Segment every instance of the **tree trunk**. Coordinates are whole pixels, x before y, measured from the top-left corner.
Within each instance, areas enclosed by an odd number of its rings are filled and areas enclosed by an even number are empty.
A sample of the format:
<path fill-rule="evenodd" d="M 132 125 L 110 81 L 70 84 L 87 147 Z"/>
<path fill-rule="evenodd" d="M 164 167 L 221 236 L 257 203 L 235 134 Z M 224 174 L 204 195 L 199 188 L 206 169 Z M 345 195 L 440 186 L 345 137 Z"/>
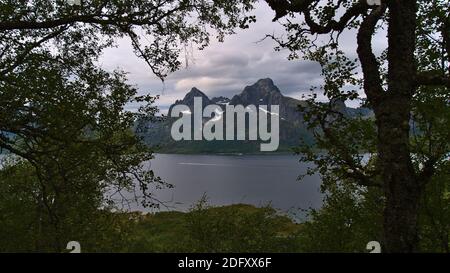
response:
<path fill-rule="evenodd" d="M 409 139 L 409 126 L 406 126 L 409 120 L 409 116 L 406 110 L 407 101 L 392 100 L 386 102 L 384 106 L 386 110 L 385 115 L 378 118 L 379 142 L 379 153 L 386 200 L 384 215 L 384 233 L 385 237 L 384 246 L 386 252 L 413 252 L 417 250 L 418 240 L 418 218 L 420 198 L 422 193 L 422 188 L 416 178 L 410 157 L 408 145 Z"/>
<path fill-rule="evenodd" d="M 393 0 L 388 3 L 389 13 L 388 44 L 389 42 L 388 57 L 389 64 L 388 71 L 388 90 L 381 102 L 375 109 L 378 129 L 378 150 L 386 200 L 384 215 L 384 252 L 413 252 L 417 250 L 418 242 L 418 218 L 420 199 L 423 190 L 416 176 L 411 159 L 409 144 L 410 130 L 410 117 L 412 96 L 415 91 L 415 81 L 416 69 L 414 57 L 415 45 L 416 15 L 416 1 L 410 0 Z"/>

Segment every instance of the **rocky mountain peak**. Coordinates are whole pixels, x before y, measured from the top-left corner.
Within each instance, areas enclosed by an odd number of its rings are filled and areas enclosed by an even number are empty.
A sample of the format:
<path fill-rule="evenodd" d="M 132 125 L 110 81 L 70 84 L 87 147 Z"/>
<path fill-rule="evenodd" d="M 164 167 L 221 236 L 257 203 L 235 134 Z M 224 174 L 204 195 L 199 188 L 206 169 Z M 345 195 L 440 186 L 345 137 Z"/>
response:
<path fill-rule="evenodd" d="M 193 87 L 185 96 L 183 100 L 181 101 L 186 102 L 185 105 L 189 105 L 188 101 L 189 102 L 193 101 L 194 97 L 202 97 L 202 99 L 210 101 L 209 100 L 209 99 L 206 94 L 205 94 L 197 88 L 195 87 Z"/>
<path fill-rule="evenodd" d="M 212 104 L 212 102 L 208 97 L 207 95 L 202 92 L 202 91 L 195 87 L 193 87 L 185 96 L 182 100 L 177 100 L 174 104 L 170 106 L 169 113 L 170 116 L 171 112 L 171 111 L 174 106 L 182 104 L 187 106 L 192 110 L 193 110 L 194 102 L 194 98 L 197 97 L 201 97 L 202 99 L 202 104 L 203 108 L 208 105 Z"/>
<path fill-rule="evenodd" d="M 229 104 L 236 105 L 240 104 L 245 105 L 251 105 L 249 104 L 257 105 L 261 105 L 278 104 L 273 102 L 278 102 L 283 96 L 280 91 L 275 85 L 272 79 L 268 78 L 258 80 L 255 84 L 250 86 L 246 86 L 242 92 L 238 95 L 234 96 Z"/>
<path fill-rule="evenodd" d="M 275 86 L 273 80 L 270 78 L 265 78 L 257 81 L 253 86 L 258 86 L 262 88 L 274 89 L 274 91 L 278 91 L 279 92 L 278 88 Z"/>

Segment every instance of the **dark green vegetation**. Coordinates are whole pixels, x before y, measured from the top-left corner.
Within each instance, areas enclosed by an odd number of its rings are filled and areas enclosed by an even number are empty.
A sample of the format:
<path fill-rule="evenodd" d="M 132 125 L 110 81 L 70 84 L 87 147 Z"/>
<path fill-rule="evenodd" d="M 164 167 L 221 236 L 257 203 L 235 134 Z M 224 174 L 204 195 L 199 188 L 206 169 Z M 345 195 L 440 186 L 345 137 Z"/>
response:
<path fill-rule="evenodd" d="M 253 141 L 249 140 L 241 141 L 204 141 L 206 140 L 196 141 L 191 140 L 187 141 L 174 141 L 170 134 L 172 123 L 177 120 L 173 118 L 168 118 L 163 121 L 154 122 L 151 129 L 149 129 L 142 135 L 145 142 L 146 143 L 154 148 L 155 152 L 171 154 L 269 154 L 286 153 L 293 154 L 293 150 L 292 147 L 299 144 L 301 138 L 312 146 L 313 142 L 312 135 L 304 128 L 293 128 L 287 121 L 280 121 L 280 126 L 290 133 L 285 139 L 281 139 L 279 147 L 276 152 L 261 152 L 260 141 Z"/>
<path fill-rule="evenodd" d="M 127 250 L 133 252 L 287 252 L 295 250 L 295 243 L 291 240 L 299 230 L 300 225 L 294 223 L 287 217 L 279 215 L 271 207 L 258 208 L 248 205 L 235 205 L 223 207 L 216 207 L 210 208 L 202 200 L 187 213 L 177 212 L 162 212 L 152 215 L 139 216 L 131 234 L 131 241 Z"/>
<path fill-rule="evenodd" d="M 64 252 L 67 243 L 75 239 L 83 242 L 83 249 L 98 252 L 109 252 L 120 251 L 124 246 L 128 223 L 116 215 L 111 213 L 108 206 L 101 209 L 103 198 L 98 193 L 98 184 L 79 179 L 66 186 L 71 190 L 67 192 L 62 191 L 58 192 L 60 198 L 55 198 L 56 193 L 50 190 L 44 192 L 35 170 L 30 164 L 23 162 L 12 162 L 0 172 L 0 252 Z M 42 194 L 52 194 L 51 198 L 44 199 Z"/>

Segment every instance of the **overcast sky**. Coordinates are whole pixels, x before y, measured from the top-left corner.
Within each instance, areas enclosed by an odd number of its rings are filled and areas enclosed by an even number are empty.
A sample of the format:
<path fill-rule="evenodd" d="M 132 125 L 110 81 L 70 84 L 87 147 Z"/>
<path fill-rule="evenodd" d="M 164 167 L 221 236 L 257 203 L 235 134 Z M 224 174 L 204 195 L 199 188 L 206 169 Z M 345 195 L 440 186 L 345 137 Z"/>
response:
<path fill-rule="evenodd" d="M 275 42 L 269 39 L 259 41 L 267 34 L 283 35 L 283 27 L 278 23 L 271 22 L 275 13 L 263 2 L 258 5 L 255 13 L 258 23 L 252 24 L 248 30 L 238 30 L 237 34 L 227 37 L 223 43 L 213 40 L 208 48 L 202 51 L 194 49 L 188 67 L 169 75 L 164 84 L 155 76 L 151 72 L 144 62 L 135 56 L 128 40 L 120 40 L 118 48 L 107 49 L 101 60 L 102 66 L 109 70 L 119 68 L 130 73 L 128 77 L 131 83 L 136 85 L 142 93 L 158 94 L 161 96 L 157 104 L 160 108 L 162 113 L 166 113 L 169 106 L 177 99 L 182 99 L 192 87 L 196 87 L 202 91 L 211 98 L 217 96 L 231 97 L 236 94 L 240 93 L 245 86 L 250 85 L 262 78 L 272 78 L 283 94 L 294 98 L 301 99 L 302 94 L 309 93 L 309 89 L 312 85 L 316 86 L 321 84 L 320 68 L 317 64 L 299 59 L 294 61 L 287 60 L 288 51 L 274 52 Z M 355 54 L 355 35 L 350 34 L 342 38 L 344 48 L 351 54 Z M 384 39 L 375 37 L 374 49 L 384 48 Z"/>

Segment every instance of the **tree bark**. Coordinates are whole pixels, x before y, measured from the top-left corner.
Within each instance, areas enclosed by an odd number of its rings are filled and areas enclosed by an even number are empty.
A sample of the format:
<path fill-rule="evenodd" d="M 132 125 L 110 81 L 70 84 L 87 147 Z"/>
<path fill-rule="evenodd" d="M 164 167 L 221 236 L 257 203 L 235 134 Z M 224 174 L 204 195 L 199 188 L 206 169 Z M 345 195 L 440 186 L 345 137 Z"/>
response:
<path fill-rule="evenodd" d="M 384 215 L 384 247 L 386 252 L 416 252 L 418 244 L 418 219 L 420 200 L 423 188 L 415 173 L 411 159 L 409 143 L 410 139 L 410 118 L 412 97 L 415 91 L 415 82 L 416 68 L 414 56 L 415 46 L 416 16 L 416 0 L 395 0 L 388 3 L 389 13 L 388 44 L 389 42 L 388 57 L 389 64 L 388 71 L 388 89 L 381 102 L 374 107 L 378 130 L 378 148 L 380 165 L 384 186 L 386 201 Z"/>
<path fill-rule="evenodd" d="M 416 252 L 418 243 L 418 223 L 419 205 L 422 192 L 422 188 L 418 180 L 415 175 L 410 156 L 408 144 L 409 140 L 409 114 L 408 99 L 398 98 L 395 100 L 389 100 L 383 103 L 383 111 L 378 111 L 379 114 L 377 118 L 379 143 L 378 148 L 386 201 L 384 215 L 384 247 L 386 252 Z"/>

